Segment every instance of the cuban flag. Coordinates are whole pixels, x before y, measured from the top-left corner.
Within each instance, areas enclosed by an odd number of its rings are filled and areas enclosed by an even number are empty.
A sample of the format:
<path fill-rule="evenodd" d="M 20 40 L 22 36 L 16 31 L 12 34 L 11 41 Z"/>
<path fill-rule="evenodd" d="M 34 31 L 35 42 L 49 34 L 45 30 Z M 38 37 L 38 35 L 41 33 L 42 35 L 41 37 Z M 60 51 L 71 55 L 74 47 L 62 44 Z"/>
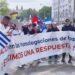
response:
<path fill-rule="evenodd" d="M 37 21 L 41 21 L 39 22 L 43 23 L 43 20 L 38 16 L 35 17 L 39 20 Z"/>
<path fill-rule="evenodd" d="M 46 25 L 47 19 L 46 22 L 43 20 L 38 16 L 34 16 L 32 19 L 32 23 L 36 23 L 40 22 L 42 24 L 42 28 L 39 24 L 37 27 L 37 29 L 41 30 L 39 31 L 42 32 L 46 32 L 47 23 Z M 49 18 L 49 22 L 52 22 L 50 20 Z"/>
<path fill-rule="evenodd" d="M 32 21 L 32 23 L 38 23 L 39 20 L 38 19 L 36 16 L 33 16 Z"/>
<path fill-rule="evenodd" d="M 6 47 L 6 45 L 7 47 L 10 42 L 10 39 L 4 34 L 0 31 L 0 49 L 2 49 Z"/>

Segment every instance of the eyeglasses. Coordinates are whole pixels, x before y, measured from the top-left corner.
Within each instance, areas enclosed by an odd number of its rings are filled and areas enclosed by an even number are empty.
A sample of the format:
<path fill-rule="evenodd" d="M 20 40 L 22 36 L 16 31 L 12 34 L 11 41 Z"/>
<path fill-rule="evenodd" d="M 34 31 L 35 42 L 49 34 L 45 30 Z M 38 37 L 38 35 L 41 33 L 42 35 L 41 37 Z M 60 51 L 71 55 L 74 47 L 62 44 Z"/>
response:
<path fill-rule="evenodd" d="M 64 21 L 67 22 L 71 22 L 69 21 Z"/>

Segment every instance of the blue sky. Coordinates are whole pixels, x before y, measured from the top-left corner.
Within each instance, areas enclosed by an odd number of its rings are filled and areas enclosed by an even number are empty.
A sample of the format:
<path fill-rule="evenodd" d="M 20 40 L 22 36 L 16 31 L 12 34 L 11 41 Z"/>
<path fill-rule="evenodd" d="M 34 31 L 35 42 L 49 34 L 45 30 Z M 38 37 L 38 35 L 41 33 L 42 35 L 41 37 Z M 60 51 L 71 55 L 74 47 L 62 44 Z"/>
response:
<path fill-rule="evenodd" d="M 51 6 L 52 4 L 52 0 L 7 0 L 7 1 L 9 5 L 10 10 L 11 9 L 15 9 L 16 6 L 18 6 L 20 10 L 21 6 L 23 6 L 24 9 L 26 9 L 30 8 L 38 10 L 42 7 L 46 5 L 47 6 Z"/>

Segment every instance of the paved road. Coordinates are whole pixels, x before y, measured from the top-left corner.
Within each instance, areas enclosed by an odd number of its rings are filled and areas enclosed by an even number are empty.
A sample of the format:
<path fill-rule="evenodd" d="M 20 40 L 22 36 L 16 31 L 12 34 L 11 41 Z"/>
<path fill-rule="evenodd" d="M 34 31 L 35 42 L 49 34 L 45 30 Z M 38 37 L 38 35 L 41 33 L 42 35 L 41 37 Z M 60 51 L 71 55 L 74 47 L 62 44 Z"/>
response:
<path fill-rule="evenodd" d="M 64 65 L 56 65 L 58 64 L 51 65 L 47 63 L 43 63 L 45 64 L 40 64 L 39 66 L 31 67 L 25 69 L 21 69 L 21 68 L 17 70 L 14 74 L 15 75 L 75 75 L 75 66 L 63 64 Z"/>

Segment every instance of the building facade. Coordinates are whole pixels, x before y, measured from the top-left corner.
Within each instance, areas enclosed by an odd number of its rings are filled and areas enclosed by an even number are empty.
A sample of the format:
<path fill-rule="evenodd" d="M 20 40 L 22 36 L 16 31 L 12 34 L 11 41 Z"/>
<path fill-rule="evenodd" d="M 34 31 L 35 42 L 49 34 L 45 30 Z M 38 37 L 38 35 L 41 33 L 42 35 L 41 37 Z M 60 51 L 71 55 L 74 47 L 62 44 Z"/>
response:
<path fill-rule="evenodd" d="M 54 20 L 55 21 L 59 23 L 61 23 L 66 19 L 68 18 L 69 19 L 73 21 L 74 17 L 75 19 L 75 13 L 74 15 L 75 9 L 75 0 L 53 0 L 52 5 L 52 17 Z"/>

